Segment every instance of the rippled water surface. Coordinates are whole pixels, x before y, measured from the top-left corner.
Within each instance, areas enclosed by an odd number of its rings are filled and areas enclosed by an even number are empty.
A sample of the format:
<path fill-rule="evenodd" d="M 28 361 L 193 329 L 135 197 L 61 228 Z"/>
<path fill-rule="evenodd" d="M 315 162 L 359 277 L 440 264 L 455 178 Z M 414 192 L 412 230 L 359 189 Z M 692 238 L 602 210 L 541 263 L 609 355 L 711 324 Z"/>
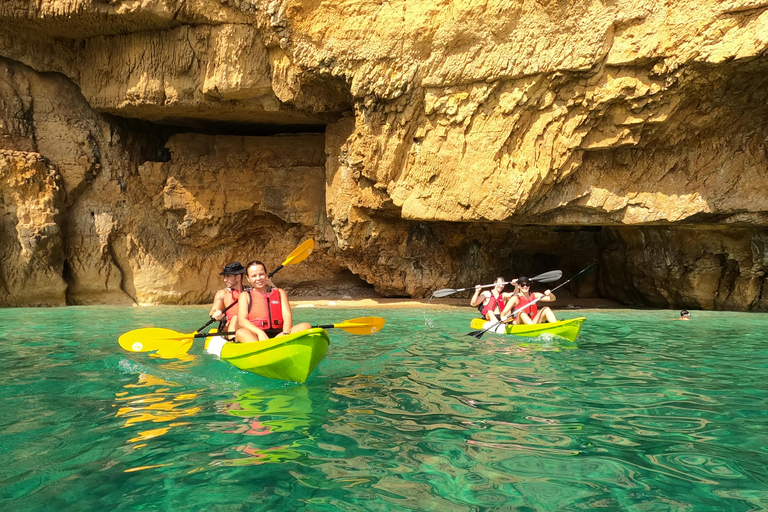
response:
<path fill-rule="evenodd" d="M 768 315 L 694 311 L 692 322 L 679 322 L 672 311 L 589 311 L 577 344 L 548 339 L 530 340 L 487 334 L 480 341 L 466 335 L 471 309 L 295 309 L 296 320 L 330 324 L 358 316 L 385 316 L 388 325 L 376 335 L 357 336 L 334 329 L 329 354 L 304 385 L 282 383 L 246 373 L 203 353 L 197 341 L 188 360 L 166 360 L 120 350 L 117 336 L 137 327 L 162 326 L 188 333 L 204 323 L 207 308 L 205 307 L 0 309 L 0 510 L 373 510 L 513 510 L 739 511 L 768 509 Z M 580 316 L 569 310 L 562 317 Z"/>

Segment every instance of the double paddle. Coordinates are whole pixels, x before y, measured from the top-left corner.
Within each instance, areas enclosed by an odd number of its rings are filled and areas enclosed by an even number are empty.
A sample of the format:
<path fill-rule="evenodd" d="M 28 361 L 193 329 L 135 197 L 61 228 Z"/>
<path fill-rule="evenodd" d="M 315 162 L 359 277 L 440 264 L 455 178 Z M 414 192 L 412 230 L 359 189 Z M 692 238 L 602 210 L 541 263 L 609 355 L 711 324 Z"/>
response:
<path fill-rule="evenodd" d="M 160 328 L 144 328 L 131 331 L 120 337 L 120 346 L 126 350 L 133 352 L 141 352 L 156 351 L 164 357 L 176 356 L 187 352 L 191 346 L 193 339 L 219 336 L 234 335 L 234 332 L 188 333 L 181 333 L 170 329 Z M 380 317 L 359 317 L 334 324 L 320 325 L 313 325 L 312 328 L 320 328 L 324 329 L 339 328 L 352 334 L 363 335 L 373 334 L 381 330 L 385 323 L 385 319 Z M 123 338 L 128 335 L 133 335 L 134 345 L 128 345 L 128 338 Z"/>
<path fill-rule="evenodd" d="M 548 272 L 535 276 L 529 280 L 535 282 L 547 283 L 556 281 L 562 277 L 562 271 L 558 270 Z M 476 287 L 471 287 L 467 288 L 455 289 L 449 288 L 437 290 L 433 293 L 433 297 L 441 298 L 461 291 L 474 290 Z M 513 284 L 513 281 L 508 281 L 501 283 L 496 283 L 480 286 L 483 288 L 495 287 L 499 284 Z"/>
<path fill-rule="evenodd" d="M 336 324 L 316 325 L 312 325 L 311 328 L 320 328 L 324 329 L 339 328 L 345 331 L 353 334 L 362 335 L 372 334 L 381 330 L 385 323 L 385 319 L 380 317 L 361 317 L 350 319 Z M 234 332 L 219 332 L 215 333 L 196 334 L 194 337 L 199 338 L 218 336 L 234 335 Z"/>
<path fill-rule="evenodd" d="M 188 351 L 191 346 L 192 339 L 196 337 L 207 337 L 198 333 L 217 320 L 212 318 L 200 328 L 193 332 L 187 334 L 163 328 L 141 328 L 130 331 L 120 336 L 118 340 L 120 346 L 127 351 L 136 352 L 145 352 L 156 351 L 180 353 Z M 314 246 L 314 241 L 310 238 L 298 246 L 274 271 L 269 274 L 270 278 L 281 269 L 286 266 L 298 263 L 304 260 L 312 253 Z M 223 313 L 235 305 L 236 300 L 221 312 Z"/>
<path fill-rule="evenodd" d="M 593 270 L 597 267 L 597 262 L 595 262 L 572 277 L 551 290 L 551 293 L 565 285 L 575 278 L 580 276 Z M 472 331 L 466 334 L 479 339 L 487 332 L 507 322 L 499 321 L 482 330 Z M 515 318 L 513 317 L 531 305 L 541 300 L 544 296 L 542 296 L 537 298 L 512 312 L 511 318 Z M 530 280 L 536 280 L 534 278 Z"/>

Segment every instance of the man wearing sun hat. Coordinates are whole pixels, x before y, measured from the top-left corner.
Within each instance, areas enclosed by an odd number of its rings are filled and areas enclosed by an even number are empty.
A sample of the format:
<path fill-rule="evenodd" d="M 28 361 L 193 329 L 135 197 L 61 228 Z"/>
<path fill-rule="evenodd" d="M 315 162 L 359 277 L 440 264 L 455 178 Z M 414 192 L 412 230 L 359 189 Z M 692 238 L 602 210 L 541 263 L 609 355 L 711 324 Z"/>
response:
<path fill-rule="evenodd" d="M 244 291 L 242 281 L 242 277 L 246 270 L 239 261 L 225 265 L 221 273 L 226 288 L 217 291 L 209 315 L 213 319 L 221 321 L 226 316 L 226 331 L 235 331 L 237 328 L 237 306 L 230 307 L 238 300 L 240 293 Z"/>

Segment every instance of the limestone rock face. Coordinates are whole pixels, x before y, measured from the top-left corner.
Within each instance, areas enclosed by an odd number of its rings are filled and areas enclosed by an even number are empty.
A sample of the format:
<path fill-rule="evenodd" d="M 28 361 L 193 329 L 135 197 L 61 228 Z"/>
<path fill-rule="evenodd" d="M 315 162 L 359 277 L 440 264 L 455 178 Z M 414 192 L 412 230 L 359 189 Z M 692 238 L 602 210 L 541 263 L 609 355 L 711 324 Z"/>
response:
<path fill-rule="evenodd" d="M 177 302 L 196 303 L 207 301 L 220 283 L 219 272 L 226 263 L 237 260 L 245 264 L 250 259 L 260 259 L 271 271 L 306 237 L 324 224 L 324 151 L 322 135 L 289 135 L 265 137 L 211 136 L 196 134 L 179 134 L 171 137 L 166 144 L 171 158 L 166 162 L 148 162 L 138 167 L 138 173 L 127 185 L 127 200 L 133 205 L 142 205 L 144 212 L 132 212 L 127 222 L 124 259 L 134 281 L 135 299 L 140 304 Z M 304 292 L 317 291 L 317 282 L 323 282 L 322 276 L 313 277 L 300 267 L 275 277 L 275 281 L 290 288 L 297 281 L 305 281 Z M 323 268 L 323 256 L 315 259 L 315 268 Z"/>
<path fill-rule="evenodd" d="M 610 229 L 603 235 L 608 239 L 601 263 L 605 269 L 603 285 L 616 298 L 630 304 L 641 300 L 657 307 L 674 307 L 680 304 L 694 304 L 704 309 L 768 309 L 768 297 L 763 293 L 765 278 L 765 265 L 768 260 L 768 232 L 748 229 L 720 228 L 711 229 L 683 228 L 676 230 L 654 227 L 630 230 L 626 228 Z M 752 300 L 748 303 L 743 303 L 746 297 Z"/>
<path fill-rule="evenodd" d="M 13 306 L 64 305 L 66 285 L 62 277 L 63 267 L 63 257 L 62 238 L 58 220 L 62 197 L 60 176 L 37 153 L 0 150 L 0 238 L 3 242 L 0 246 L 0 303 Z"/>
<path fill-rule="evenodd" d="M 0 6 L 0 149 L 34 155 L 59 179 L 61 267 L 49 271 L 65 278 L 67 303 L 188 303 L 208 300 L 217 285 L 216 268 L 231 260 L 266 254 L 274 265 L 305 237 L 317 239 L 316 259 L 283 275 L 294 292 L 351 293 L 371 285 L 377 293 L 392 296 L 428 296 L 432 289 L 490 282 L 497 274 L 531 274 L 557 267 L 574 273 L 594 260 L 602 262 L 598 279 L 573 293 L 598 293 L 630 304 L 721 309 L 768 309 L 765 242 L 768 212 L 768 4 L 761 0 L 711 0 L 673 4 L 656 0 L 599 2 L 505 1 L 313 2 L 306 0 L 155 1 L 117 2 L 12 0 Z M 6 218 L 3 240 L 16 224 Z M 28 165 L 7 165 L 22 174 Z"/>
<path fill-rule="evenodd" d="M 163 122 L 195 124 L 195 118 L 220 121 L 255 122 L 277 124 L 319 124 L 324 122 L 326 110 L 349 108 L 346 93 L 331 88 L 306 105 L 295 101 L 298 94 L 288 85 L 281 83 L 273 91 L 273 83 L 291 69 L 284 64 L 285 56 L 279 47 L 268 51 L 252 26 L 228 24 L 212 26 L 182 26 L 168 30 L 99 37 L 87 40 L 83 49 L 78 54 L 81 64 L 78 81 L 84 95 L 95 109 L 119 115 Z M 304 111 L 299 111 L 285 101 L 305 107 Z M 272 78 L 272 60 L 277 72 Z M 306 107 L 318 109 L 308 111 Z"/>

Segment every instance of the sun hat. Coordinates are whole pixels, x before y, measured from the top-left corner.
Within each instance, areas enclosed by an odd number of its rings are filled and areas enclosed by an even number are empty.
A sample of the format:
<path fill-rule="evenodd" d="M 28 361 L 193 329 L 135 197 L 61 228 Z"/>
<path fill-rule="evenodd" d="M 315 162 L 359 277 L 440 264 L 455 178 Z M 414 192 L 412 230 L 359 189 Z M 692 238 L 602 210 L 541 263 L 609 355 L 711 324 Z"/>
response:
<path fill-rule="evenodd" d="M 224 275 L 233 274 L 231 275 L 245 274 L 246 270 L 239 261 L 232 263 L 225 265 L 225 266 L 222 272 L 220 272 L 220 275 Z"/>

